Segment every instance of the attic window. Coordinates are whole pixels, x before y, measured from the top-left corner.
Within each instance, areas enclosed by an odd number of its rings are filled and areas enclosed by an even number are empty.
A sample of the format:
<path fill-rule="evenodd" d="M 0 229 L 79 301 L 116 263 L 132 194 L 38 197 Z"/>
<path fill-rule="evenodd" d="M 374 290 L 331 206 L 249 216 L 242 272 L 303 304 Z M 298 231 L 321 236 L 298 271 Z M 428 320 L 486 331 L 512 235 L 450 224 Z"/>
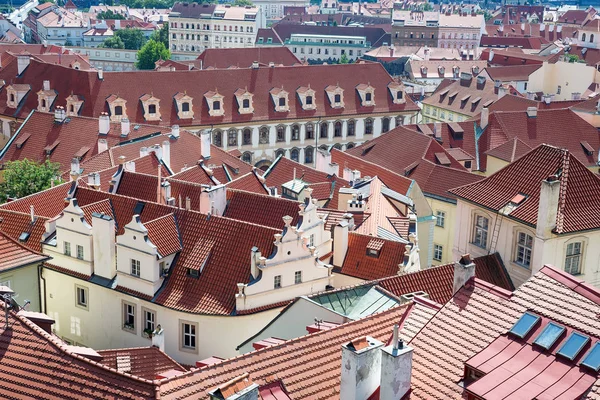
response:
<path fill-rule="evenodd" d="M 524 201 L 527 197 L 525 195 L 521 194 L 517 194 L 511 199 L 511 203 L 518 205 Z"/>
<path fill-rule="evenodd" d="M 380 253 L 381 250 L 384 244 L 383 240 L 372 238 L 367 245 L 366 249 L 366 253 L 368 256 L 375 257 L 379 257 Z"/>
<path fill-rule="evenodd" d="M 149 114 L 156 114 L 156 106 L 157 105 L 151 104 L 148 109 L 149 109 Z"/>
<path fill-rule="evenodd" d="M 336 103 L 340 103 L 341 101 L 341 96 L 340 94 L 336 94 L 334 97 L 334 102 Z"/>
<path fill-rule="evenodd" d="M 372 100 L 372 94 L 370 93 L 366 93 L 365 96 L 365 101 L 367 102 L 371 102 Z"/>
<path fill-rule="evenodd" d="M 116 106 L 115 109 L 115 115 L 120 116 L 124 115 L 123 114 L 123 107 L 121 106 Z"/>
<path fill-rule="evenodd" d="M 199 276 L 199 270 L 194 268 L 188 268 L 188 275 L 193 278 L 198 278 Z"/>
<path fill-rule="evenodd" d="M 278 103 L 279 103 L 279 107 L 285 107 L 286 105 L 286 99 L 282 97 L 280 97 Z"/>
<path fill-rule="evenodd" d="M 182 105 L 182 111 L 185 112 L 189 112 L 190 108 L 190 103 L 188 102 L 183 102 Z"/>
<path fill-rule="evenodd" d="M 221 102 L 219 101 L 213 101 L 213 109 L 216 110 L 220 110 Z"/>
<path fill-rule="evenodd" d="M 581 145 L 583 148 L 586 155 L 590 156 L 594 154 L 594 150 L 592 146 L 586 141 L 580 141 Z"/>
<path fill-rule="evenodd" d="M 306 99 L 306 104 L 308 105 L 312 105 L 313 103 L 313 97 L 311 96 L 307 96 Z"/>
<path fill-rule="evenodd" d="M 377 250 L 367 248 L 367 255 L 373 257 L 379 257 L 379 251 Z"/>

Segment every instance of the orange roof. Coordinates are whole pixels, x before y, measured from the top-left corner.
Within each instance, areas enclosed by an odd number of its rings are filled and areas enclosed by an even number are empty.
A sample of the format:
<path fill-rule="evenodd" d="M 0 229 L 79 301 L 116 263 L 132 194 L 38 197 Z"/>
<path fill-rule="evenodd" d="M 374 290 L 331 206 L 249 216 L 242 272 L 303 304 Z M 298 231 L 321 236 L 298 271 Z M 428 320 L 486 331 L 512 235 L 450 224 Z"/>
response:
<path fill-rule="evenodd" d="M 182 372 L 187 372 L 185 368 L 156 347 L 150 346 L 148 347 L 128 348 L 122 349 L 100 350 L 96 352 L 102 356 L 100 363 L 110 368 L 117 369 L 117 365 L 119 357 L 124 357 L 129 360 L 131 369 L 128 373 L 144 379 L 153 380 L 160 374 L 173 369 Z"/>
<path fill-rule="evenodd" d="M 47 260 L 49 257 L 31 250 L 19 242 L 12 239 L 4 233 L 0 233 L 0 272 L 4 272 L 13 269 Z M 25 242 L 30 238 L 28 237 L 24 240 Z M 2 226 L 0 225 L 0 230 Z"/>
<path fill-rule="evenodd" d="M 361 279 L 370 280 L 397 275 L 404 258 L 405 244 L 400 242 L 382 239 L 376 239 L 370 236 L 351 232 L 348 235 L 348 249 L 341 268 L 336 268 L 337 271 L 345 275 L 356 277 Z M 367 254 L 367 249 L 372 244 L 377 246 L 373 249 L 379 252 L 377 256 Z"/>

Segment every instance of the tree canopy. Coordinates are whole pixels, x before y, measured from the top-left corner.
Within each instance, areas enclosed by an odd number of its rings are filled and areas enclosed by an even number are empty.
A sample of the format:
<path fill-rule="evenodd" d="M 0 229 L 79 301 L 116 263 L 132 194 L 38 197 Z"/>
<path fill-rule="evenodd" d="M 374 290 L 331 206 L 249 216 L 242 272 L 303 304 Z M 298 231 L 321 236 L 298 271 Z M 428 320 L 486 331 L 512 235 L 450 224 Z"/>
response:
<path fill-rule="evenodd" d="M 125 49 L 125 46 L 123 41 L 117 36 L 112 36 L 114 37 L 108 38 L 97 47 L 99 47 L 103 48 L 120 49 Z"/>
<path fill-rule="evenodd" d="M 20 198 L 46 189 L 50 187 L 53 180 L 57 178 L 59 174 L 59 164 L 53 163 L 48 160 L 41 164 L 27 159 L 22 160 L 12 161 L 7 162 L 4 168 L 3 175 L 4 180 L 0 185 L 0 199 L 3 203 L 9 198 Z"/>
<path fill-rule="evenodd" d="M 106 10 L 108 11 L 103 11 L 98 13 L 96 17 L 97 19 L 102 20 L 124 20 L 125 18 L 124 16 L 118 13 L 116 13 L 111 10 Z"/>
<path fill-rule="evenodd" d="M 339 64 L 346 64 L 350 63 L 350 61 L 345 53 L 343 54 L 342 54 L 339 60 Z"/>
<path fill-rule="evenodd" d="M 171 58 L 171 54 L 170 52 L 163 42 L 156 41 L 156 40 L 151 39 L 138 51 L 137 55 L 136 68 L 143 70 L 150 70 L 155 68 L 155 62 L 160 59 L 167 60 Z"/>
<path fill-rule="evenodd" d="M 162 42 L 168 49 L 169 43 L 169 25 L 166 21 L 162 26 L 161 29 L 154 31 L 150 38 L 150 39 L 154 40 L 158 42 Z"/>
<path fill-rule="evenodd" d="M 141 49 L 145 42 L 145 38 L 141 30 L 136 28 L 126 28 L 115 31 L 115 35 L 120 38 L 123 42 L 125 49 L 133 50 L 137 50 Z"/>
<path fill-rule="evenodd" d="M 234 0 L 233 5 L 236 6 L 253 6 L 253 3 L 249 0 Z"/>

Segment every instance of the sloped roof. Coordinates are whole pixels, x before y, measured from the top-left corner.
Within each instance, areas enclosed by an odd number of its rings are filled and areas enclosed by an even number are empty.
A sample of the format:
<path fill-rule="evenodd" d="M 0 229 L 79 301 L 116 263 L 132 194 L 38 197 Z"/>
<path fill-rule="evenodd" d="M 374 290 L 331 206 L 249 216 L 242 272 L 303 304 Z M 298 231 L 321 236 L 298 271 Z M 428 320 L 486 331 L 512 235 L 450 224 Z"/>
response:
<path fill-rule="evenodd" d="M 537 222 L 541 182 L 551 176 L 556 176 L 561 185 L 555 233 L 559 234 L 600 228 L 600 206 L 595 200 L 595 195 L 600 189 L 600 179 L 588 169 L 569 151 L 546 145 L 541 145 L 530 152 L 482 181 L 452 189 L 451 192 L 460 198 L 492 210 L 498 211 L 508 204 L 515 195 L 522 194 L 526 196 L 526 200 L 519 204 L 508 216 L 535 227 Z"/>
<path fill-rule="evenodd" d="M 287 47 L 262 47 L 260 48 L 216 49 L 205 49 L 198 57 L 194 64 L 199 67 L 199 61 L 202 61 L 202 68 L 212 67 L 215 68 L 227 68 L 231 66 L 236 66 L 242 68 L 250 68 L 254 62 L 258 62 L 261 66 L 267 66 L 271 63 L 278 65 L 291 66 L 301 62 Z"/>
<path fill-rule="evenodd" d="M 246 191 L 255 193 L 260 194 L 269 194 L 268 188 L 266 188 L 259 171 L 258 170 L 254 170 L 250 172 L 235 179 L 231 181 L 226 184 L 228 188 Z"/>
<path fill-rule="evenodd" d="M 501 66 L 489 67 L 485 69 L 485 70 L 490 77 L 494 81 L 498 80 L 502 82 L 521 81 L 528 81 L 530 75 L 534 72 L 541 68 L 541 65 L 522 65 L 520 66 Z"/>
<path fill-rule="evenodd" d="M 49 257 L 31 250 L 20 243 L 12 239 L 7 234 L 0 233 L 0 272 L 4 272 L 13 269 L 43 261 L 49 258 Z M 0 229 L 2 229 L 4 221 L 4 219 L 0 225 Z"/>
<path fill-rule="evenodd" d="M 529 152 L 533 149 L 517 137 L 514 138 L 486 152 L 486 155 L 495 157 L 508 162 L 512 162 Z"/>
<path fill-rule="evenodd" d="M 429 97 L 423 100 L 423 104 L 437 107 L 468 116 L 474 116 L 480 113 L 484 105 L 497 100 L 498 96 L 495 90 L 494 82 L 486 78 L 482 86 L 478 82 L 480 77 L 483 78 L 480 74 L 479 76 L 471 76 L 471 80 L 460 79 L 449 85 L 443 90 L 438 89 Z"/>
<path fill-rule="evenodd" d="M 300 202 L 277 197 L 262 195 L 244 191 L 227 189 L 227 205 L 224 216 L 230 218 L 279 229 L 283 229 L 285 224 L 282 218 L 286 215 L 292 217 L 292 225 L 297 225 L 299 218 Z"/>
<path fill-rule="evenodd" d="M 335 269 L 340 273 L 362 279 L 370 280 L 397 275 L 399 271 L 399 266 L 403 261 L 405 248 L 405 244 L 400 242 L 378 238 L 382 243 L 378 256 L 372 256 L 367 254 L 367 246 L 373 238 L 372 236 L 350 232 L 348 235 L 348 249 L 342 265 Z"/>
<path fill-rule="evenodd" d="M 124 357 L 128 358 L 131 368 L 130 374 L 137 376 L 141 378 L 151 380 L 158 379 L 157 376 L 169 370 L 174 370 L 182 372 L 188 371 L 182 366 L 166 354 L 153 346 L 147 347 L 129 348 L 121 349 L 99 350 L 96 352 L 103 358 L 98 362 L 112 369 L 117 369 L 117 361 L 119 357 Z"/>

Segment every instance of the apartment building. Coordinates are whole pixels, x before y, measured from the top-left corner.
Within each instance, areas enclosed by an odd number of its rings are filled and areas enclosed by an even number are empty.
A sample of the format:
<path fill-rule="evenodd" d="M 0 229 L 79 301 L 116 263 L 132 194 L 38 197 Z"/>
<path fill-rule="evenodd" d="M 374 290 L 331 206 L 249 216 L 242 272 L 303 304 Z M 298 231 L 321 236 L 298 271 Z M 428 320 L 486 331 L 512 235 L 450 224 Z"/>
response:
<path fill-rule="evenodd" d="M 203 4 L 187 3 L 175 3 L 169 15 L 169 46 L 172 51 L 191 52 L 199 53 L 208 48 L 240 48 L 253 47 L 257 31 L 262 25 L 262 17 L 258 7 L 239 7 L 227 5 Z"/>
<path fill-rule="evenodd" d="M 66 45 L 79 46 L 83 45 L 83 33 L 90 29 L 89 21 L 79 13 L 66 10 L 66 9 L 54 6 L 48 6 L 44 7 L 38 6 L 31 11 L 24 25 L 26 42 L 31 43 L 41 43 L 49 45 L 57 45 L 61 46 Z"/>
<path fill-rule="evenodd" d="M 392 31 L 393 44 L 397 46 L 422 46 L 437 47 L 439 32 L 439 19 L 440 17 L 438 12 L 409 11 L 405 10 L 393 10 Z"/>
<path fill-rule="evenodd" d="M 482 35 L 486 33 L 485 26 L 485 20 L 483 14 L 439 14 L 439 21 L 438 47 L 460 49 L 466 50 L 477 49 L 479 45 Z"/>
<path fill-rule="evenodd" d="M 263 21 L 265 21 L 265 25 L 279 20 L 285 16 L 285 9 L 289 7 L 305 9 L 310 6 L 310 0 L 280 0 L 276 1 L 270 0 L 255 0 L 253 2 L 254 6 L 258 7 Z"/>

